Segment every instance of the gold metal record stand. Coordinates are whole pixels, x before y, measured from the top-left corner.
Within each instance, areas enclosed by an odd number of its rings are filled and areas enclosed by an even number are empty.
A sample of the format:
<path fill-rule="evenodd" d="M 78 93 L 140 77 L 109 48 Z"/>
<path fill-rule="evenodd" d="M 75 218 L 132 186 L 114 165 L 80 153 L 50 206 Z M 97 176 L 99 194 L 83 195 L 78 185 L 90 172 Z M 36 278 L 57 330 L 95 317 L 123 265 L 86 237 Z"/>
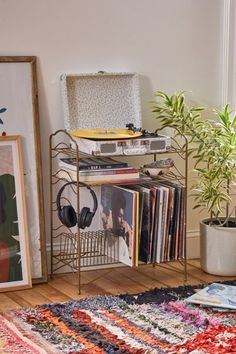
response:
<path fill-rule="evenodd" d="M 51 277 L 59 271 L 66 273 L 71 271 L 77 274 L 79 294 L 81 289 L 81 283 L 80 276 L 81 268 L 90 269 L 99 266 L 119 265 L 119 246 L 113 247 L 109 246 L 108 239 L 106 231 L 99 229 L 95 231 L 81 231 L 78 226 L 71 228 L 67 227 L 61 223 L 58 216 L 57 199 L 58 192 L 62 185 L 72 180 L 71 176 L 68 172 L 59 166 L 60 158 L 75 158 L 77 166 L 76 173 L 77 178 L 75 184 L 69 186 L 70 197 L 63 196 L 62 200 L 63 204 L 72 205 L 71 194 L 77 215 L 79 215 L 80 205 L 80 188 L 82 188 L 79 182 L 79 164 L 81 158 L 90 158 L 94 156 L 80 152 L 75 139 L 66 130 L 58 130 L 50 136 L 49 142 L 50 176 L 50 228 L 51 250 Z M 183 233 L 183 252 L 182 256 L 179 260 L 183 267 L 183 271 L 178 271 L 184 274 L 184 281 L 187 281 L 187 240 L 186 236 L 187 230 L 187 204 L 188 160 L 188 148 L 186 138 L 181 146 L 176 139 L 172 138 L 171 148 L 167 151 L 159 153 L 153 153 L 147 154 L 153 156 L 152 160 L 156 161 L 160 156 L 173 154 L 181 160 L 183 166 L 182 173 L 175 163 L 173 170 L 161 177 L 167 180 L 175 181 L 185 187 Z M 170 261 L 159 263 L 153 263 L 156 265 L 176 271 L 175 267 L 171 265 Z M 143 158 L 143 156 L 134 155 Z"/>

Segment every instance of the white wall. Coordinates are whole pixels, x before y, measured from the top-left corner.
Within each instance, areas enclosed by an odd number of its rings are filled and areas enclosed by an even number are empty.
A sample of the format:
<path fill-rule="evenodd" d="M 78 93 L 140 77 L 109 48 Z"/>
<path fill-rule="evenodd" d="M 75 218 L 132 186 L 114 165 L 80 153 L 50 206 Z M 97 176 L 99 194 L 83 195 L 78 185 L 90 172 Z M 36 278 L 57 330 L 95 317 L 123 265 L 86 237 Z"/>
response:
<path fill-rule="evenodd" d="M 59 85 L 59 76 L 65 72 L 95 72 L 99 70 L 112 71 L 135 71 L 141 75 L 141 92 L 144 127 L 150 129 L 156 127 L 156 121 L 151 117 L 149 100 L 153 99 L 153 91 L 159 89 L 168 91 L 185 90 L 192 91 L 192 97 L 197 104 L 201 104 L 218 106 L 221 102 L 222 32 L 223 0 L 79 0 L 0 0 L 0 55 L 35 55 L 38 59 L 38 75 L 40 120 L 43 166 L 46 219 L 48 232 L 48 179 L 48 139 L 51 132 L 64 127 Z M 198 228 L 198 218 L 195 213 L 189 212 L 189 232 L 193 234 Z"/>

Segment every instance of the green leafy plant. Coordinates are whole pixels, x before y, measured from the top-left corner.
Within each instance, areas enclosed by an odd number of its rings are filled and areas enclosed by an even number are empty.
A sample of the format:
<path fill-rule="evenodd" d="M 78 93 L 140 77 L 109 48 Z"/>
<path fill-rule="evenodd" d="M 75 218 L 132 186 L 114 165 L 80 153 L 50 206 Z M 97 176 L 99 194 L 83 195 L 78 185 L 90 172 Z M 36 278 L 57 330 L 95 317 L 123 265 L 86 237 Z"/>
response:
<path fill-rule="evenodd" d="M 197 173 L 197 183 L 192 187 L 195 200 L 195 208 L 201 207 L 207 210 L 212 220 L 217 219 L 222 225 L 222 214 L 224 217 L 223 225 L 229 217 L 228 206 L 231 200 L 230 191 L 236 180 L 236 133 L 235 131 L 236 117 L 231 119 L 231 113 L 227 104 L 222 111 L 213 110 L 216 115 L 216 119 L 208 120 L 202 117 L 203 107 L 188 107 L 186 103 L 185 93 L 181 92 L 170 95 L 160 91 L 155 92 L 155 99 L 152 110 L 155 114 L 155 118 L 160 121 L 162 128 L 169 127 L 175 129 L 175 136 L 183 136 L 187 139 L 189 155 L 192 155 L 195 161 L 194 169 Z"/>

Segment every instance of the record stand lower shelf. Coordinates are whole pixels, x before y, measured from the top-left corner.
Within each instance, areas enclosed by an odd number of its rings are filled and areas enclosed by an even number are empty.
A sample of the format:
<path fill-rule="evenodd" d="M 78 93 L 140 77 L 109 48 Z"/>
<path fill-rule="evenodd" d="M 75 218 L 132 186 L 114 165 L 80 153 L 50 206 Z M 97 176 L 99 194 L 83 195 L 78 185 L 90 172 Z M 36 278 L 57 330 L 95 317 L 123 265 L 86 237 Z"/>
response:
<path fill-rule="evenodd" d="M 106 233 L 102 230 L 98 230 L 96 231 L 80 232 L 80 242 L 78 242 L 78 233 L 69 233 L 63 232 L 58 234 L 59 249 L 53 253 L 53 259 L 55 260 L 53 263 L 53 269 L 55 273 L 62 267 L 68 266 L 74 271 L 78 271 L 80 267 L 94 267 L 98 265 L 106 265 L 117 264 L 118 254 L 118 247 L 110 247 L 109 242 L 110 236 L 106 238 Z M 80 265 L 79 263 L 79 259 L 78 254 L 80 254 Z"/>
<path fill-rule="evenodd" d="M 97 269 L 97 267 L 121 266 L 123 264 L 118 261 L 119 257 L 119 241 L 117 237 L 111 234 L 107 235 L 105 230 L 103 230 L 80 232 L 80 239 L 77 233 L 72 233 L 62 232 L 57 235 L 59 245 L 59 249 L 54 251 L 51 258 L 52 262 L 51 266 L 55 275 L 62 268 L 64 272 L 71 271 L 77 273 L 78 277 L 78 289 L 80 294 L 81 285 L 80 274 L 81 268 L 86 269 Z M 175 267 L 171 266 L 171 262 L 164 262 L 160 263 L 153 263 L 153 268 L 157 265 L 175 271 Z M 184 277 L 184 282 L 187 282 L 187 263 L 185 259 L 179 260 L 183 267 Z M 140 266 L 144 266 L 145 262 L 139 262 Z M 117 239 L 117 243 L 113 241 Z"/>

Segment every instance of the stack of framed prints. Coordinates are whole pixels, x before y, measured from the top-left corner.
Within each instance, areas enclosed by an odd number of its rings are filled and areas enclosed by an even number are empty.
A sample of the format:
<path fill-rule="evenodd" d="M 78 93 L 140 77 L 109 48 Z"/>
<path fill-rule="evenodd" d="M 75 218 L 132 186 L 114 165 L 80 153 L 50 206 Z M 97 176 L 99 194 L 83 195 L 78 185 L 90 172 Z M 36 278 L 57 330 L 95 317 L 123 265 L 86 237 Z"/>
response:
<path fill-rule="evenodd" d="M 0 156 L 1 162 L 6 154 L 11 162 L 1 165 L 0 181 L 3 180 L 0 186 L 0 205 L 2 209 L 0 213 L 0 263 L 5 264 L 4 268 L 0 266 L 0 280 L 0 290 L 21 286 L 30 286 L 32 276 L 34 282 L 46 281 L 47 277 L 44 220 L 43 204 L 41 159 L 37 91 L 36 68 L 36 57 L 0 57 L 0 137 Z M 22 165 L 11 152 L 17 150 L 19 155 L 19 139 L 22 143 Z M 14 187 L 16 191 L 16 205 L 10 205 L 10 199 L 13 195 Z M 16 226 L 11 235 L 9 221 Z M 31 262 L 31 273 L 28 267 Z M 10 148 L 6 150 L 6 143 Z M 24 198 L 26 206 L 23 208 Z M 10 219 L 6 219 L 10 212 Z M 29 255 L 28 246 L 31 251 Z"/>

